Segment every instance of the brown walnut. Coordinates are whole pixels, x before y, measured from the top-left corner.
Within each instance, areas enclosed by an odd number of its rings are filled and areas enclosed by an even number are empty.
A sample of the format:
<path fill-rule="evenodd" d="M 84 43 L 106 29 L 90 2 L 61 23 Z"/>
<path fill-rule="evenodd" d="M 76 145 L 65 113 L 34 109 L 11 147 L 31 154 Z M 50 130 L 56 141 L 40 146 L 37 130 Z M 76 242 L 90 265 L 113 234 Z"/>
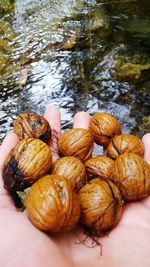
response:
<path fill-rule="evenodd" d="M 120 193 L 118 187 L 110 181 L 105 181 L 101 178 L 97 178 L 92 180 L 87 184 L 79 191 L 79 195 L 81 206 L 81 222 L 85 225 L 92 229 L 95 234 L 99 234 L 98 235 L 107 230 L 109 230 L 116 226 L 120 219 L 122 214 L 122 201 Z"/>
<path fill-rule="evenodd" d="M 91 158 L 85 162 L 85 166 L 87 174 L 89 178 L 99 177 L 105 179 L 109 179 L 114 162 L 113 160 L 106 156 L 98 156 Z"/>
<path fill-rule="evenodd" d="M 52 233 L 56 233 L 65 232 L 70 230 L 76 225 L 79 220 L 80 216 L 80 204 L 79 199 L 75 192 L 72 191 L 71 186 L 68 180 L 61 176 L 57 175 L 48 175 L 43 177 L 33 184 L 27 196 L 26 204 L 27 212 L 29 218 L 34 225 L 39 229 L 48 232 Z"/>
<path fill-rule="evenodd" d="M 113 159 L 115 159 L 120 155 L 124 153 L 133 153 L 138 155 L 142 157 L 143 157 L 144 153 L 144 146 L 141 139 L 137 136 L 126 134 L 122 134 L 124 135 L 119 135 L 115 136 L 109 144 L 107 148 L 107 155 Z"/>
<path fill-rule="evenodd" d="M 33 112 L 29 112 L 19 115 L 15 121 L 14 126 L 14 131 L 20 140 L 24 139 L 25 138 L 36 138 L 41 140 L 46 143 L 48 143 L 51 137 L 51 130 L 50 126 L 48 122 L 44 117 L 37 114 Z"/>
<path fill-rule="evenodd" d="M 138 155 L 131 153 L 124 153 L 117 158 L 114 163 L 112 170 L 111 180 L 116 184 L 117 184 L 123 197 L 127 200 L 136 200 L 141 199 L 147 197 L 150 193 L 150 165 Z"/>
<path fill-rule="evenodd" d="M 67 156 L 74 156 L 78 158 L 82 161 L 84 161 L 91 157 L 93 151 L 94 145 L 93 137 L 92 136 L 89 130 L 80 128 L 74 128 L 63 133 L 58 142 L 58 148 L 60 155 Z"/>
<path fill-rule="evenodd" d="M 108 113 L 97 113 L 91 118 L 90 125 L 90 130 L 94 138 L 95 143 L 99 144 L 97 145 L 107 146 L 110 142 L 112 138 L 116 135 L 122 134 L 121 133 L 121 126 L 117 120 L 114 116 Z"/>
<path fill-rule="evenodd" d="M 11 150 L 4 163 L 2 173 L 2 177 L 4 181 L 4 187 L 8 190 L 21 191 L 28 187 L 32 184 L 43 175 L 47 174 L 51 167 L 52 163 L 52 157 L 51 152 L 48 146 L 42 141 L 38 139 L 28 138 L 21 140 L 12 150 Z"/>
<path fill-rule="evenodd" d="M 78 192 L 85 183 L 86 181 L 86 173 L 84 164 L 77 158 L 72 156 L 67 156 L 69 157 L 63 157 L 59 159 L 53 164 L 52 173 L 55 174 L 62 176 L 69 180 L 69 181 L 71 185 L 72 189 Z"/>

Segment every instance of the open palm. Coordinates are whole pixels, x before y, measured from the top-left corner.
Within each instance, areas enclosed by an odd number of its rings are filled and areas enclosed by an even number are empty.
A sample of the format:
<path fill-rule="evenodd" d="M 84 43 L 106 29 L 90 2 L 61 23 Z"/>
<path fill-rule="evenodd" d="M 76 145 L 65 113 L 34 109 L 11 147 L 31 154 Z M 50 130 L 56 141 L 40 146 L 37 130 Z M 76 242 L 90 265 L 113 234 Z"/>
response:
<path fill-rule="evenodd" d="M 53 237 L 48 236 L 34 227 L 28 219 L 25 212 L 21 213 L 16 210 L 7 193 L 3 188 L 3 183 L 1 178 L 0 183 L 0 241 L 0 266 L 7 267 L 28 267 L 58 267 L 109 267 L 129 267 L 140 266 L 145 267 L 150 266 L 150 248 L 149 244 L 150 236 L 150 198 L 134 203 L 128 204 L 124 209 L 124 213 L 122 219 L 119 224 L 107 237 L 99 239 L 102 245 L 102 255 L 101 255 L 99 246 L 92 247 L 92 242 L 89 238 L 83 243 L 85 236 L 82 229 L 77 228 L 67 233 Z M 10 133 L 5 139 L 0 148 L 0 164 L 2 165 L 8 153 L 18 140 L 14 133 Z M 52 128 L 59 132 L 60 132 L 60 115 L 58 110 L 54 108 L 47 111 L 45 116 L 49 121 Z M 79 127 L 88 128 L 89 118 L 87 113 L 81 112 L 82 113 L 77 113 L 74 119 L 74 127 Z M 145 146 L 145 159 L 149 161 L 150 159 L 150 133 L 143 138 Z M 54 153 L 54 160 L 58 156 Z M 53 142 L 52 146 L 55 146 L 55 142 Z"/>

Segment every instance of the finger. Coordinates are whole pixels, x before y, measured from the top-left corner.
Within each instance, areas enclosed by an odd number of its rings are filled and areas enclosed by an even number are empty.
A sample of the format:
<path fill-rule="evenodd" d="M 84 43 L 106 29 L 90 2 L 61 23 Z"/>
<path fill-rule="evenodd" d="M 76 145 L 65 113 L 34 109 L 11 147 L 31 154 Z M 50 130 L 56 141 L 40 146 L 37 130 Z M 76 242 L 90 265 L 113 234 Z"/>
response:
<path fill-rule="evenodd" d="M 146 134 L 145 134 L 142 139 L 144 146 L 144 158 L 149 164 L 150 162 L 150 133 Z"/>
<path fill-rule="evenodd" d="M 53 161 L 57 160 L 59 156 L 58 155 L 58 150 L 57 141 L 61 133 L 61 115 L 59 110 L 55 107 L 51 107 L 47 109 L 44 115 L 45 119 L 46 118 L 50 125 L 52 132 L 52 134 L 50 144 L 51 152 L 52 150 Z"/>
<path fill-rule="evenodd" d="M 144 135 L 142 139 L 144 146 L 144 158 L 150 165 L 150 133 L 148 133 Z M 147 198 L 141 201 L 142 204 L 143 202 L 143 205 L 150 209 L 150 197 Z"/>
<path fill-rule="evenodd" d="M 88 113 L 86 112 L 79 112 L 74 116 L 73 123 L 73 128 L 83 128 L 88 129 L 90 120 L 90 117 Z"/>
<path fill-rule="evenodd" d="M 8 134 L 4 139 L 0 147 L 0 170 L 1 168 L 2 167 L 5 160 L 11 149 L 17 144 L 18 140 L 17 135 L 12 132 Z"/>
<path fill-rule="evenodd" d="M 13 133 L 9 133 L 5 138 L 2 143 L 0 147 L 0 208 L 15 208 L 13 203 L 8 193 L 4 188 L 3 186 L 2 173 L 2 167 L 6 158 L 10 151 L 16 144 L 18 141 L 18 140 L 17 136 Z"/>

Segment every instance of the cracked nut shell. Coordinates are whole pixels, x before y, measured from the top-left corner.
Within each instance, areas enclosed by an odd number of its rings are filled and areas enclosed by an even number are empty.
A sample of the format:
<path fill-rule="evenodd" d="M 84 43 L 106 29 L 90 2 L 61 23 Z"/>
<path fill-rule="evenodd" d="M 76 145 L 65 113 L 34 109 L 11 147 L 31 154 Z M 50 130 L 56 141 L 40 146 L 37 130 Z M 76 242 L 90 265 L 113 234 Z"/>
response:
<path fill-rule="evenodd" d="M 72 229 L 76 225 L 79 220 L 80 216 L 80 204 L 79 199 L 76 193 L 72 191 L 71 186 L 68 180 L 61 176 L 57 175 L 48 175 L 43 177 L 33 184 L 27 196 L 26 204 L 27 212 L 29 218 L 34 225 L 39 229 L 47 232 L 54 233 L 59 233 L 68 231 Z"/>
<path fill-rule="evenodd" d="M 88 177 L 89 178 L 99 177 L 103 179 L 109 179 L 114 162 L 113 160 L 106 156 L 98 156 L 91 158 L 85 162 L 85 166 Z"/>
<path fill-rule="evenodd" d="M 93 138 L 89 130 L 80 128 L 74 128 L 63 133 L 58 142 L 58 148 L 60 155 L 67 156 L 74 156 L 78 158 L 82 161 L 84 161 L 91 157 L 94 147 L 94 143 Z"/>
<path fill-rule="evenodd" d="M 47 174 L 51 167 L 52 163 L 52 157 L 51 152 L 48 146 L 42 141 L 38 139 L 28 138 L 21 140 L 12 150 L 11 150 L 4 163 L 2 171 L 2 177 L 4 181 L 4 187 L 8 190 L 21 191 L 28 187 L 32 184 L 43 175 Z"/>
<path fill-rule="evenodd" d="M 117 158 L 114 163 L 112 170 L 111 180 L 116 184 L 117 184 L 123 197 L 127 200 L 136 200 L 141 199 L 147 197 L 150 193 L 150 165 L 138 155 L 131 153 L 124 153 Z"/>
<path fill-rule="evenodd" d="M 121 196 L 119 190 L 115 184 L 114 184 L 110 181 L 105 181 L 101 178 L 97 178 L 92 180 L 87 184 L 79 191 L 79 195 L 81 206 L 81 222 L 88 227 L 92 229 L 92 231 L 99 235 L 100 234 L 104 231 L 109 230 L 115 227 L 119 221 L 121 217 L 122 213 L 122 201 Z"/>
<path fill-rule="evenodd" d="M 72 189 L 78 192 L 85 183 L 86 181 L 86 173 L 84 164 L 77 158 L 72 156 L 67 156 L 69 157 L 63 157 L 57 160 L 53 165 L 52 169 L 52 173 L 55 174 L 62 176 L 69 180 L 69 181 L 71 185 Z"/>
<path fill-rule="evenodd" d="M 48 143 L 51 137 L 51 130 L 50 126 L 48 122 L 44 117 L 37 114 L 33 112 L 29 112 L 19 115 L 15 121 L 13 129 L 17 136 L 18 136 L 19 140 L 21 140 L 25 138 L 36 138 L 41 140 L 46 143 Z"/>
<path fill-rule="evenodd" d="M 112 157 L 110 158 L 115 159 L 120 155 L 124 153 L 133 153 L 138 155 L 142 157 L 143 157 L 144 153 L 144 146 L 142 141 L 138 136 L 126 134 L 122 134 L 124 135 L 119 135 L 115 136 L 109 144 L 107 148 L 107 156 Z"/>
<path fill-rule="evenodd" d="M 120 135 L 121 133 L 121 126 L 116 118 L 112 115 L 108 113 L 97 113 L 91 118 L 90 125 L 90 130 L 94 138 L 95 143 L 99 144 L 97 145 L 107 146 L 110 142 L 112 138 L 116 135 Z"/>

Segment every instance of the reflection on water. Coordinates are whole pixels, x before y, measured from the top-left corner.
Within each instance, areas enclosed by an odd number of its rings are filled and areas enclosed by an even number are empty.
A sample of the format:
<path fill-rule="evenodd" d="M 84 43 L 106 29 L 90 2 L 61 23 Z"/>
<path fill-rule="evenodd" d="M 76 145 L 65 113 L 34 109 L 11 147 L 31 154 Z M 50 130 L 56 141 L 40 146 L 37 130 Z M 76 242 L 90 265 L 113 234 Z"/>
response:
<path fill-rule="evenodd" d="M 62 114 L 62 124 L 63 128 L 71 127 L 72 119 L 75 112 L 81 110 L 89 111 L 92 114 L 99 111 L 106 111 L 111 113 L 118 117 L 122 124 L 125 132 L 138 132 L 138 128 L 142 121 L 142 118 L 149 115 L 149 109 L 150 97 L 149 93 L 150 79 L 149 56 L 150 36 L 149 38 L 150 21 L 149 17 L 150 5 L 147 1 L 108 1 L 59 0 L 55 1 L 49 0 L 17 0 L 13 3 L 9 4 L 9 0 L 0 1 L 0 120 L 0 139 L 2 140 L 6 132 L 12 128 L 12 123 L 18 114 L 26 111 L 31 110 L 43 113 L 46 107 L 53 105 L 57 105 L 60 109 Z M 144 66 L 137 80 L 131 76 L 131 70 L 125 73 L 125 79 L 118 79 L 116 71 L 116 64 L 120 61 L 123 67 L 130 62 L 130 67 L 140 64 Z M 141 136 L 145 131 L 140 128 Z M 139 70 L 134 69 L 135 72 Z"/>

